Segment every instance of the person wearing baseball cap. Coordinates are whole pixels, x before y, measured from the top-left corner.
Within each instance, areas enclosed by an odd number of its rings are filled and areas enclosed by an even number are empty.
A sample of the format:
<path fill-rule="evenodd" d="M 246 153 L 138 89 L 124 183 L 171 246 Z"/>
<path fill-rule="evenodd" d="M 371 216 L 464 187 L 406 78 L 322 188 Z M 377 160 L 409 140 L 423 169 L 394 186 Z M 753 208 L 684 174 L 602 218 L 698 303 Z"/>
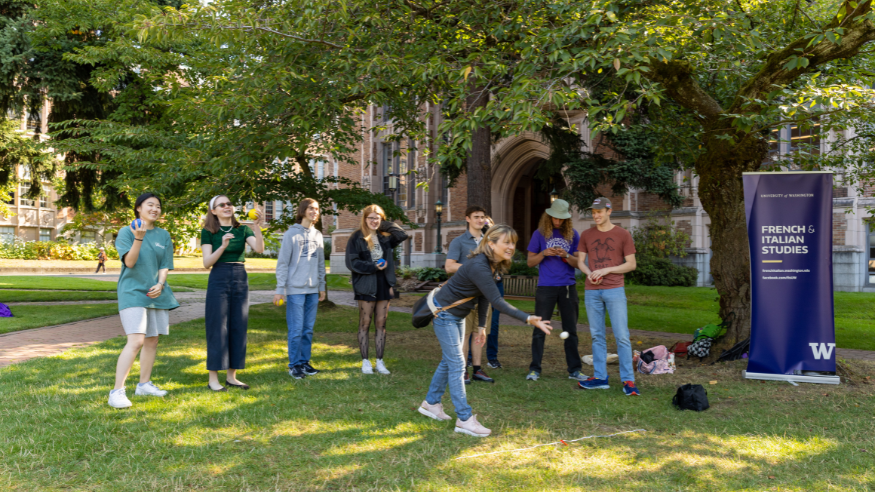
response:
<path fill-rule="evenodd" d="M 607 353 L 605 316 L 606 312 L 610 315 L 612 329 L 616 342 L 624 393 L 628 396 L 636 396 L 640 394 L 635 384 L 631 345 L 629 335 L 626 297 L 624 289 L 624 274 L 636 269 L 635 248 L 632 236 L 627 230 L 611 223 L 612 204 L 608 198 L 600 197 L 595 199 L 590 207 L 595 226 L 586 230 L 581 234 L 579 252 L 580 256 L 579 267 L 586 276 L 585 285 L 585 305 L 591 332 L 594 376 L 578 383 L 580 389 L 609 389 L 606 361 Z"/>
<path fill-rule="evenodd" d="M 536 294 L 535 315 L 549 321 L 558 304 L 563 331 L 570 335 L 563 341 L 569 378 L 582 381 L 588 376 L 581 374 L 582 365 L 578 347 L 577 324 L 579 309 L 579 300 L 576 288 L 575 269 L 579 260 L 576 255 L 578 249 L 579 235 L 573 228 L 568 202 L 557 198 L 542 215 L 538 229 L 533 234 L 529 245 L 527 262 L 529 267 L 538 266 L 539 272 Z M 540 377 L 545 341 L 545 332 L 535 328 L 532 337 L 532 358 L 526 379 L 535 381 Z"/>

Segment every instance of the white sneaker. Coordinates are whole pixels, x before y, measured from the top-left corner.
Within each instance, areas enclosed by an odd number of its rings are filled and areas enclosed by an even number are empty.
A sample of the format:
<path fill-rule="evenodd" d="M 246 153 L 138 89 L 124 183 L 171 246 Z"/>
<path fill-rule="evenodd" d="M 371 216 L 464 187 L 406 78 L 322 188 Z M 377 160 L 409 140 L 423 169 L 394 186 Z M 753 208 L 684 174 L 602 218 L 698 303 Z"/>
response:
<path fill-rule="evenodd" d="M 443 411 L 441 402 L 433 405 L 429 404 L 425 399 L 421 405 L 418 409 L 419 413 L 426 416 L 439 421 L 444 421 L 451 420 L 451 417 L 449 416 Z"/>
<path fill-rule="evenodd" d="M 457 418 L 455 429 L 455 432 L 461 433 L 476 437 L 488 437 L 491 433 L 491 429 L 486 428 L 477 421 L 476 415 L 472 415 L 467 421 L 463 421 Z"/>
<path fill-rule="evenodd" d="M 167 394 L 167 390 L 162 390 L 156 386 L 150 381 L 146 383 L 139 383 L 136 388 L 135 393 L 136 396 L 153 396 L 162 397 Z"/>
<path fill-rule="evenodd" d="M 362 373 L 365 374 L 369 374 L 367 375 L 373 374 L 373 371 L 372 366 L 369 360 L 367 359 L 363 359 L 362 362 Z"/>
<path fill-rule="evenodd" d="M 117 390 L 111 390 L 109 396 L 108 400 L 108 404 L 112 407 L 117 408 L 127 408 L 132 406 L 132 404 L 128 398 L 126 397 L 126 393 L 124 388 Z"/>
<path fill-rule="evenodd" d="M 376 367 L 377 371 L 381 374 L 386 375 L 392 374 L 391 373 L 386 367 L 382 359 L 377 359 L 376 363 Z"/>

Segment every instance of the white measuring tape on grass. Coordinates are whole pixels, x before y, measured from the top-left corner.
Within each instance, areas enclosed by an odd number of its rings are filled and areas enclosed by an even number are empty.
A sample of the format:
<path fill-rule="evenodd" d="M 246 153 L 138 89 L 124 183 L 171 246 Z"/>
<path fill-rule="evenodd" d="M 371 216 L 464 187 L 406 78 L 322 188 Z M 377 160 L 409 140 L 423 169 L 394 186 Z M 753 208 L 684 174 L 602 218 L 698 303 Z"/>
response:
<path fill-rule="evenodd" d="M 636 429 L 634 430 L 630 430 L 607 435 L 593 435 L 571 440 L 562 440 L 555 442 L 537 445 L 529 447 L 510 450 L 506 450 L 480 454 L 458 457 L 453 460 L 457 460 L 478 457 L 499 454 L 516 452 L 534 449 L 539 447 L 559 445 L 560 444 L 567 446 L 571 442 L 581 441 L 583 440 L 595 438 L 608 438 L 630 433 L 646 432 L 646 429 Z"/>

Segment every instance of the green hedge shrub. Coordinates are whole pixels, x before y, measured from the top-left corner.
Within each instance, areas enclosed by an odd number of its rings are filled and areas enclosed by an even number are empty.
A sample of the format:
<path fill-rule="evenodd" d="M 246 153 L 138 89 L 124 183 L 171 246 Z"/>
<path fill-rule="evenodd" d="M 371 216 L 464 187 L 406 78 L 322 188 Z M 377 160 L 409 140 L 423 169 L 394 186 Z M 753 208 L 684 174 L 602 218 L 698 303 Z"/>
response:
<path fill-rule="evenodd" d="M 100 244 L 96 243 L 74 245 L 63 241 L 24 241 L 17 238 L 10 242 L 0 242 L 0 259 L 50 260 L 97 260 Z M 118 259 L 118 253 L 113 244 L 105 244 L 104 248 L 109 259 Z"/>
<path fill-rule="evenodd" d="M 632 272 L 626 274 L 626 279 L 634 284 L 649 286 L 695 286 L 698 274 L 697 269 L 690 267 L 676 265 L 666 258 L 660 258 L 644 257 L 637 260 L 637 268 Z"/>

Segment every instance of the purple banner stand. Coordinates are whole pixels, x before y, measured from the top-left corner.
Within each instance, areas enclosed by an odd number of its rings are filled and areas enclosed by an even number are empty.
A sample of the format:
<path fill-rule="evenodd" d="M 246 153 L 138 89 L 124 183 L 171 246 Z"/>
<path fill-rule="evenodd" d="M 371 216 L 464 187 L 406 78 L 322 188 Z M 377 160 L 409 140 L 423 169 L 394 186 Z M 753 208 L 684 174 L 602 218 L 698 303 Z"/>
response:
<path fill-rule="evenodd" d="M 751 300 L 752 304 L 751 339 L 748 368 L 744 375 L 747 379 L 758 379 L 831 384 L 839 384 L 840 380 L 835 374 L 836 369 L 832 253 L 832 172 L 776 172 L 772 173 L 744 173 L 743 180 L 751 266 Z"/>

